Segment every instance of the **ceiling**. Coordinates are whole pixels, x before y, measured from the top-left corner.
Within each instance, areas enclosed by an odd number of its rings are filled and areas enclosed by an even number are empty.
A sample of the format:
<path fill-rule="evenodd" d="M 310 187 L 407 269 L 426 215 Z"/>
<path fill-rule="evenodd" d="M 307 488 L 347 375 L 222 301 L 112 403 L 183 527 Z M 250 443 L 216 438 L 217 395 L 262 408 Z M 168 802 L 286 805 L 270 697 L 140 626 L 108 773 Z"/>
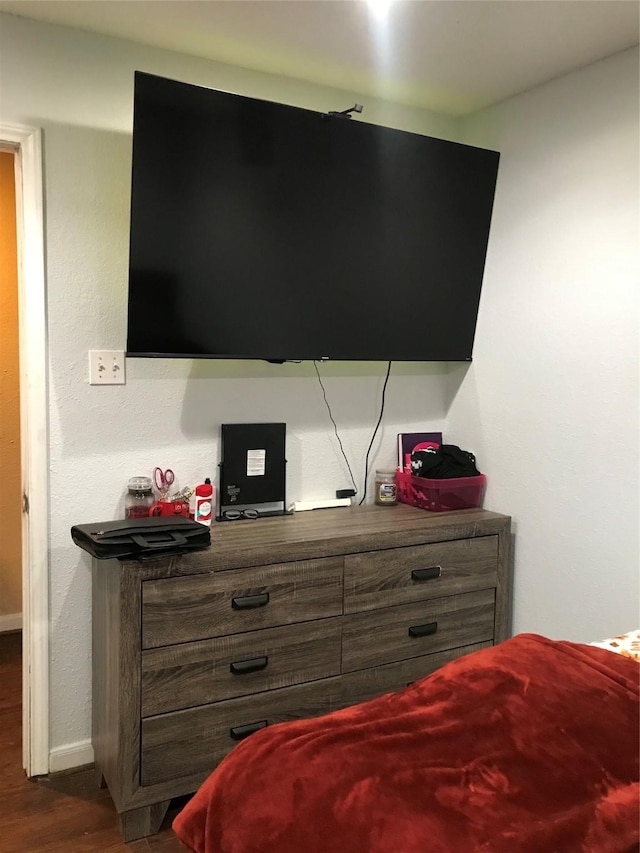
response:
<path fill-rule="evenodd" d="M 0 0 L 0 11 L 113 36 L 270 73 L 280 74 L 344 90 L 351 96 L 367 94 L 456 116 L 465 115 L 639 43 L 639 2 L 635 0 L 393 0 L 385 19 L 379 19 L 365 0 L 121 0 Z"/>

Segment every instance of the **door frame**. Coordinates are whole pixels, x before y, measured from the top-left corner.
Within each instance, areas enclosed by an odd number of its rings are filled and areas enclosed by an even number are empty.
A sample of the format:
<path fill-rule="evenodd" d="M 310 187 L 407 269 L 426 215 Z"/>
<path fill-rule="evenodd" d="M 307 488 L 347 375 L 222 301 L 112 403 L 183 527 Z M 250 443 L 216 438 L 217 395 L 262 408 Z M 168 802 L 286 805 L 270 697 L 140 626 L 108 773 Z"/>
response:
<path fill-rule="evenodd" d="M 47 345 L 42 152 L 40 128 L 0 123 L 0 147 L 14 152 L 15 171 L 18 278 L 21 445 L 21 470 L 23 497 L 22 530 L 23 672 L 23 765 L 28 777 L 47 774 L 49 770 L 49 512 L 48 352 Z"/>

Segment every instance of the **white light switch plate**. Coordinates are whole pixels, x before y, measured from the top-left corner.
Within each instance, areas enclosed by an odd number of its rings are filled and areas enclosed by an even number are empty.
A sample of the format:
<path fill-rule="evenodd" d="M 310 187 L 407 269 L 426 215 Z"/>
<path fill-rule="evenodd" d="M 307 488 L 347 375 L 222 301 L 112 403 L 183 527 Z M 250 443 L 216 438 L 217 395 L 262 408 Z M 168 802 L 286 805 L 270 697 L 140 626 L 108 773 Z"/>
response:
<path fill-rule="evenodd" d="M 91 350 L 89 353 L 89 383 L 93 385 L 102 385 L 125 384 L 126 379 L 125 370 L 125 358 L 124 351 L 102 350 Z"/>

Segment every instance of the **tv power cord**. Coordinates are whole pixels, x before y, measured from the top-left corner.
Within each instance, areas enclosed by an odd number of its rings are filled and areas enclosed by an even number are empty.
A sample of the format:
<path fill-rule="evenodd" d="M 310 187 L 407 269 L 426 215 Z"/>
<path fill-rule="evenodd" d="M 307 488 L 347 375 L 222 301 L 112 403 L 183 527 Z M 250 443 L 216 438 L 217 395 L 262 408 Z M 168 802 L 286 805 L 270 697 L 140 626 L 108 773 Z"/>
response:
<path fill-rule="evenodd" d="M 322 390 L 324 401 L 334 428 L 334 431 L 340 447 L 341 452 L 347 466 L 353 486 L 353 490 L 349 489 L 336 490 L 336 498 L 351 497 L 355 497 L 358 493 L 357 488 L 353 474 L 339 435 L 337 425 L 334 418 L 326 395 L 326 391 L 315 360 L 313 364 Z M 389 360 L 382 391 L 380 414 L 368 447 L 365 460 L 364 491 L 358 505 L 362 505 L 366 498 L 368 473 L 369 455 L 379 428 L 383 417 L 385 402 L 385 394 L 390 374 L 392 362 Z"/>

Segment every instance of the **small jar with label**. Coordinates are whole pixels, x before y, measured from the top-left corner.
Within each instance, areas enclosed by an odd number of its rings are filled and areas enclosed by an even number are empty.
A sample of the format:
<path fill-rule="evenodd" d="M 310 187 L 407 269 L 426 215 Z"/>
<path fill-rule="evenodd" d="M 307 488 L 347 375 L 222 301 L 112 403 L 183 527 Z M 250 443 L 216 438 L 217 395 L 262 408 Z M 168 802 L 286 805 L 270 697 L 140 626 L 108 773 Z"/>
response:
<path fill-rule="evenodd" d="M 379 505 L 392 506 L 397 504 L 397 490 L 395 473 L 395 469 L 377 469 L 375 477 L 375 503 Z"/>
<path fill-rule="evenodd" d="M 156 501 L 153 492 L 152 481 L 150 477 L 138 476 L 130 479 L 128 483 L 128 492 L 125 498 L 125 518 L 144 518 L 149 517 L 149 511 Z"/>

